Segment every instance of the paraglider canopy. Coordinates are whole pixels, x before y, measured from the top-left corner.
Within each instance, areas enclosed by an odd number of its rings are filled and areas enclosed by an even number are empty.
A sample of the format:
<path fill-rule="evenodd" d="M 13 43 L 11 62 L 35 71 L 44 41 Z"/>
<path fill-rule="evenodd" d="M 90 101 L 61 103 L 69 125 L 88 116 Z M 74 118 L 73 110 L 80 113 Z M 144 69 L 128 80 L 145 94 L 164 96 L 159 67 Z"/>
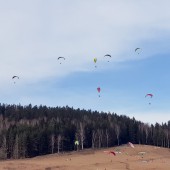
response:
<path fill-rule="evenodd" d="M 94 58 L 94 63 L 98 62 L 97 61 L 97 58 Z"/>
<path fill-rule="evenodd" d="M 153 95 L 154 94 L 148 93 L 150 94 L 146 94 L 145 97 L 150 96 L 152 99 Z"/>
<path fill-rule="evenodd" d="M 107 54 L 103 57 L 110 57 L 111 59 L 111 55 L 109 54 Z M 109 63 L 109 60 L 108 61 Z"/>
<path fill-rule="evenodd" d="M 110 154 L 114 154 L 112 155 L 116 156 L 115 152 L 111 151 L 110 150 Z"/>
<path fill-rule="evenodd" d="M 78 152 L 79 143 L 78 139 L 77 141 L 76 139 L 74 143 L 77 149 Z"/>
<path fill-rule="evenodd" d="M 98 93 L 100 93 L 101 89 L 99 86 L 97 89 Z M 99 96 L 100 98 L 100 95 Z"/>
<path fill-rule="evenodd" d="M 12 79 L 16 78 L 20 79 L 19 78 L 18 76 L 13 76 Z"/>
<path fill-rule="evenodd" d="M 65 57 L 58 57 L 58 60 L 62 60 L 61 59 L 65 60 Z M 61 62 L 60 63 L 61 65 Z"/>
<path fill-rule="evenodd" d="M 128 145 L 133 148 L 134 148 L 134 145 L 130 142 L 128 142 Z"/>
<path fill-rule="evenodd" d="M 75 145 L 79 145 L 79 141 L 77 139 L 75 142 Z"/>
<path fill-rule="evenodd" d="M 110 54 L 107 54 L 103 57 L 109 56 L 107 57 L 111 57 L 111 55 Z"/>
<path fill-rule="evenodd" d="M 18 79 L 20 78 L 17 76 L 13 76 L 12 78 L 13 80 Z M 15 85 L 15 80 L 14 83 Z"/>
<path fill-rule="evenodd" d="M 105 153 L 112 154 L 115 156 L 116 156 L 116 153 L 113 151 L 104 151 Z"/>
<path fill-rule="evenodd" d="M 96 63 L 97 62 L 97 58 L 94 58 L 94 63 Z M 95 67 L 97 67 L 96 64 Z"/>
<path fill-rule="evenodd" d="M 141 50 L 141 48 L 136 48 L 135 51 L 136 52 L 139 54 Z"/>
<path fill-rule="evenodd" d="M 145 98 L 149 96 L 151 99 L 153 96 L 153 94 L 149 93 L 145 95 Z M 151 105 L 151 102 L 149 102 L 149 105 Z"/>

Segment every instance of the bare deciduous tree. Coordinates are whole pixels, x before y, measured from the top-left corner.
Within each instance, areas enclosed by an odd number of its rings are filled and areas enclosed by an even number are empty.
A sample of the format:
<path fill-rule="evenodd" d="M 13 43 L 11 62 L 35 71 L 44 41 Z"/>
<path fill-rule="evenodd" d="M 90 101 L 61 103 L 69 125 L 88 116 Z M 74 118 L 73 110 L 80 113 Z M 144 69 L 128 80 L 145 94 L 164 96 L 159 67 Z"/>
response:
<path fill-rule="evenodd" d="M 119 141 L 120 131 L 120 127 L 117 123 L 115 126 L 115 131 L 117 139 L 118 144 L 119 146 Z"/>
<path fill-rule="evenodd" d="M 106 138 L 106 145 L 108 148 L 109 140 L 109 134 L 108 129 L 105 130 Z"/>
<path fill-rule="evenodd" d="M 78 134 L 80 139 L 81 147 L 82 151 L 84 149 L 84 145 L 85 135 L 85 124 L 82 122 L 79 123 L 79 127 Z"/>
<path fill-rule="evenodd" d="M 51 136 L 51 153 L 53 154 L 54 153 L 55 141 L 55 135 L 53 133 Z"/>
<path fill-rule="evenodd" d="M 92 130 L 92 149 L 96 148 L 95 147 L 96 142 L 97 134 L 95 130 Z"/>
<path fill-rule="evenodd" d="M 57 146 L 58 154 L 60 151 L 60 149 L 62 138 L 61 134 L 58 134 L 57 139 Z"/>
<path fill-rule="evenodd" d="M 148 141 L 149 129 L 149 125 L 147 124 L 145 124 L 143 128 L 144 128 L 145 134 L 145 142 L 147 145 Z"/>
<path fill-rule="evenodd" d="M 19 152 L 19 140 L 18 135 L 16 135 L 15 142 L 13 150 L 13 158 L 15 159 L 19 159 L 19 155 L 20 157 Z"/>

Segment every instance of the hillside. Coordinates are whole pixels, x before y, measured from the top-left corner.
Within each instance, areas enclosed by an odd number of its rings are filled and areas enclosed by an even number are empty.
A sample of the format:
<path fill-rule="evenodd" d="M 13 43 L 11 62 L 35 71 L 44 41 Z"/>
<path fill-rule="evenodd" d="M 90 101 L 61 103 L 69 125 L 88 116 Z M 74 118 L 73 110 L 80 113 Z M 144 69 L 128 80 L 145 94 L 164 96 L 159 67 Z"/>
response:
<path fill-rule="evenodd" d="M 170 149 L 151 146 L 143 145 L 135 145 L 135 148 L 128 147 L 126 144 L 121 146 L 107 149 L 95 150 L 88 149 L 83 151 L 76 152 L 72 152 L 61 154 L 53 154 L 26 159 L 21 160 L 17 160 L 1 161 L 0 166 L 0 170 L 58 170 L 114 170 L 137 170 L 135 169 L 142 170 L 170 170 Z M 116 156 L 109 154 L 103 151 L 108 151 L 112 150 L 116 152 Z"/>

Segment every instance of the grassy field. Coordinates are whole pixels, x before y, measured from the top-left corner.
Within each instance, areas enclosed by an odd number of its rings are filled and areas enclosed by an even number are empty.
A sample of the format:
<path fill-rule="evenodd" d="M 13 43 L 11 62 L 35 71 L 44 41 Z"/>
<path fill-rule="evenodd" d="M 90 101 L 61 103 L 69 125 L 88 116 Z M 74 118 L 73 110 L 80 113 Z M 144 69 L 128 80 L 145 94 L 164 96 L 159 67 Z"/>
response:
<path fill-rule="evenodd" d="M 92 150 L 88 149 L 83 151 L 66 153 L 62 154 L 54 154 L 27 159 L 17 160 L 9 160 L 0 162 L 0 170 L 170 170 L 170 149 L 163 148 L 151 146 L 141 145 L 135 145 L 135 148 L 128 147 L 127 145 L 111 148 L 99 150 Z M 112 151 L 116 152 L 116 156 L 115 156 L 104 151 Z"/>

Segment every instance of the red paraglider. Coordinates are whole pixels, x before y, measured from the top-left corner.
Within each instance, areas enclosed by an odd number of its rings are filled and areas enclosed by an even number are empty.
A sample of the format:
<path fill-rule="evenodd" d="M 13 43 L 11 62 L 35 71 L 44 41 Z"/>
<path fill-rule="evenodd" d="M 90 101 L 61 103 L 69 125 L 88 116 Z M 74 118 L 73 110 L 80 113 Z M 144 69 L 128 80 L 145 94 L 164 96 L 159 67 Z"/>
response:
<path fill-rule="evenodd" d="M 111 151 L 110 150 L 110 154 L 114 154 L 112 155 L 116 156 L 115 152 Z"/>
<path fill-rule="evenodd" d="M 101 90 L 101 88 L 99 87 L 97 89 L 98 93 L 101 93 L 100 92 Z M 100 98 L 100 94 L 99 94 L 99 96 Z"/>
<path fill-rule="evenodd" d="M 144 97 L 150 96 L 152 99 L 153 95 L 154 94 L 146 94 L 146 96 Z"/>
<path fill-rule="evenodd" d="M 115 156 L 116 156 L 116 153 L 113 151 L 104 151 L 105 153 L 112 154 Z"/>
<path fill-rule="evenodd" d="M 149 96 L 151 99 L 153 96 L 153 94 L 149 93 L 145 95 L 145 98 Z M 149 102 L 149 105 L 151 105 L 151 102 Z"/>

